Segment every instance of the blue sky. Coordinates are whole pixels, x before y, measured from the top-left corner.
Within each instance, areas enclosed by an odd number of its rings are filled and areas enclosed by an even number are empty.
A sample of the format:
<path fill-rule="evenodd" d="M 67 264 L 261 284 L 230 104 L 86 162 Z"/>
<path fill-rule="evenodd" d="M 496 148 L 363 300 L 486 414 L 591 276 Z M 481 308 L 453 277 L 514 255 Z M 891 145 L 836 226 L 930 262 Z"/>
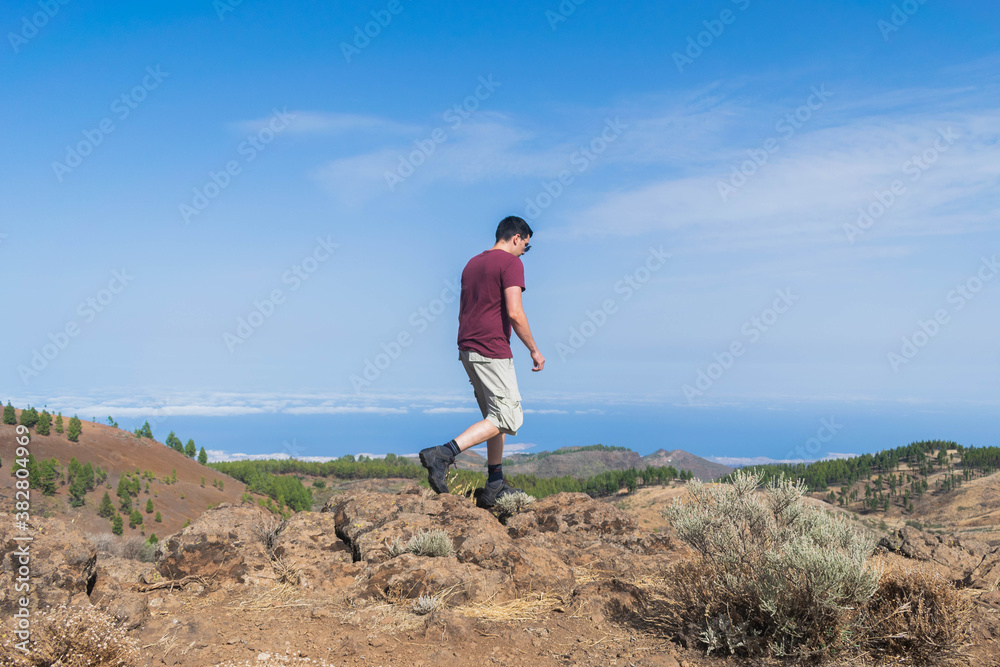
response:
<path fill-rule="evenodd" d="M 4 158 L 0 164 L 0 273 L 6 286 L 0 384 L 13 400 L 138 414 L 152 404 L 193 416 L 247 411 L 385 415 L 412 410 L 470 410 L 471 394 L 456 352 L 457 306 L 451 296 L 466 260 L 489 246 L 499 218 L 522 214 L 536 231 L 526 265 L 525 310 L 548 366 L 536 374 L 521 342 L 512 341 L 525 406 L 541 410 L 569 404 L 586 410 L 610 402 L 691 407 L 812 401 L 995 406 L 998 345 L 998 71 L 995 5 L 985 2 L 598 2 L 411 3 L 169 2 L 52 2 L 5 2 L 0 12 Z"/>

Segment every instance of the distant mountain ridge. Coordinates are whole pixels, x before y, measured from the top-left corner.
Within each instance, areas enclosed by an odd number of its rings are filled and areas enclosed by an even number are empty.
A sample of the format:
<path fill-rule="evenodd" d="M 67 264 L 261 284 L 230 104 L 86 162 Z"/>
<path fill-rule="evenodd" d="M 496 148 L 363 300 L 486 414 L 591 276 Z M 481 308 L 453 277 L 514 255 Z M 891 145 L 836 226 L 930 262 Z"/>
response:
<path fill-rule="evenodd" d="M 713 462 L 680 449 L 669 451 L 662 449 L 644 457 L 626 448 L 595 445 L 586 447 L 565 447 L 552 451 L 512 454 L 504 457 L 504 472 L 508 474 L 531 474 L 541 477 L 554 477 L 569 476 L 580 479 L 588 478 L 610 470 L 641 469 L 651 466 L 662 467 L 672 466 L 678 470 L 689 470 L 700 480 L 709 481 L 728 474 L 733 471 L 731 467 Z M 459 468 L 469 470 L 483 470 L 487 460 L 477 452 L 467 450 L 455 460 Z"/>

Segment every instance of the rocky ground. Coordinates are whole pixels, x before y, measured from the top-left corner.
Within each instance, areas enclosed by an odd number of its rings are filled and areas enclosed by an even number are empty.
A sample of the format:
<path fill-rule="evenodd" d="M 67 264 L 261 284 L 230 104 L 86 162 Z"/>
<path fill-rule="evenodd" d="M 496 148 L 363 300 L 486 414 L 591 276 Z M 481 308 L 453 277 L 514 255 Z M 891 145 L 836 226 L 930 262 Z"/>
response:
<path fill-rule="evenodd" d="M 438 495 L 411 483 L 366 482 L 331 498 L 319 512 L 302 512 L 283 523 L 258 506 L 227 503 L 205 512 L 189 526 L 162 541 L 156 563 L 127 559 L 101 551 L 71 523 L 43 517 L 33 522 L 31 575 L 36 587 L 31 607 L 40 624 L 39 606 L 71 604 L 114 619 L 137 648 L 137 665 L 327 664 L 332 665 L 732 665 L 745 663 L 705 656 L 698 646 L 683 647 L 634 622 L 644 588 L 655 586 L 665 566 L 691 555 L 663 526 L 652 526 L 625 510 L 578 493 L 548 497 L 503 520 L 457 495 Z M 997 664 L 1000 555 L 994 547 L 965 538 L 957 540 L 908 528 L 882 542 L 889 558 L 927 562 L 963 585 L 976 610 L 971 664 Z M 11 516 L 0 516 L 0 608 L 6 627 L 0 664 L 17 664 L 8 631 L 17 602 L 12 586 L 16 573 Z M 396 552 L 416 534 L 444 530 L 455 545 L 451 555 L 429 556 Z"/>

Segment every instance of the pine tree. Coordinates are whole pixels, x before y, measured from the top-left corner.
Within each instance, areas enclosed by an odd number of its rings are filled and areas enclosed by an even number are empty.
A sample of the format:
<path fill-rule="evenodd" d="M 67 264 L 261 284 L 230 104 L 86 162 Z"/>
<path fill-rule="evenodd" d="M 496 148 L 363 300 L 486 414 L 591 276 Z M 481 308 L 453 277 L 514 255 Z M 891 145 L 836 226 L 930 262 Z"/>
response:
<path fill-rule="evenodd" d="M 42 461 L 39 467 L 40 487 L 44 495 L 54 495 L 56 491 L 56 466 L 57 462 L 53 457 Z"/>
<path fill-rule="evenodd" d="M 138 509 L 134 509 L 130 512 L 129 519 L 129 527 L 134 528 L 143 523 L 143 518 L 141 514 Z"/>
<path fill-rule="evenodd" d="M 85 494 L 86 490 L 82 475 L 77 475 L 73 480 L 69 487 L 70 503 L 71 507 L 79 507 L 85 505 Z"/>
<path fill-rule="evenodd" d="M 176 468 L 173 468 L 171 479 L 171 484 L 176 483 L 177 479 L 177 473 Z"/>
<path fill-rule="evenodd" d="M 113 523 L 112 532 L 116 535 L 122 536 L 123 532 L 123 522 L 122 518 L 120 514 L 115 514 L 113 519 Z"/>
<path fill-rule="evenodd" d="M 151 498 L 146 500 L 147 501 L 145 510 L 147 514 L 149 514 L 153 513 L 154 509 L 153 503 Z"/>
<path fill-rule="evenodd" d="M 51 415 L 45 409 L 40 413 L 36 428 L 36 433 L 40 435 L 50 435 L 51 419 Z"/>
<path fill-rule="evenodd" d="M 82 432 L 82 421 L 75 415 L 69 420 L 67 432 L 67 438 L 73 442 L 78 442 L 79 437 Z"/>
<path fill-rule="evenodd" d="M 29 407 L 21 412 L 20 419 L 20 424 L 30 428 L 35 426 L 39 418 L 38 412 L 34 408 L 29 406 Z"/>
<path fill-rule="evenodd" d="M 16 414 L 14 409 L 9 400 L 8 403 L 5 407 L 4 405 L 2 423 L 8 425 L 16 425 Z"/>
<path fill-rule="evenodd" d="M 184 451 L 184 447 L 182 442 L 176 435 L 174 431 L 171 431 L 167 437 L 164 442 L 165 445 L 181 453 L 185 452 Z"/>
<path fill-rule="evenodd" d="M 155 514 L 154 521 L 157 522 L 162 522 L 162 519 L 161 514 L 158 510 Z"/>
<path fill-rule="evenodd" d="M 190 458 L 194 458 L 196 454 L 196 447 L 195 443 L 193 439 L 189 439 L 185 446 L 185 454 Z"/>
<path fill-rule="evenodd" d="M 139 427 L 135 429 L 134 433 L 137 437 L 142 438 L 146 438 L 153 439 L 153 434 L 150 425 L 147 419 L 142 427 Z"/>
<path fill-rule="evenodd" d="M 98 509 L 98 515 L 104 518 L 111 518 L 115 512 L 114 506 L 110 497 L 107 491 L 105 492 Z"/>
<path fill-rule="evenodd" d="M 204 447 L 202 446 L 198 455 L 198 462 L 203 465 L 206 465 L 208 461 L 207 453 Z"/>
<path fill-rule="evenodd" d="M 55 418 L 55 431 L 60 434 L 64 433 L 64 427 L 63 418 L 60 411 Z"/>

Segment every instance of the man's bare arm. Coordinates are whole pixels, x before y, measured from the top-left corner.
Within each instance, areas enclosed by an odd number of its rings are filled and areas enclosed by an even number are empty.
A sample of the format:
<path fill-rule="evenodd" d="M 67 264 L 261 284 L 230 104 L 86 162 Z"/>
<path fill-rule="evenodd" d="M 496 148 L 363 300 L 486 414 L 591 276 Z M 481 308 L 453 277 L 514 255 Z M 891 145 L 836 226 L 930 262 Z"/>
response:
<path fill-rule="evenodd" d="M 534 365 L 531 371 L 541 371 L 544 367 L 545 359 L 538 349 L 532 336 L 526 315 L 523 309 L 521 294 L 522 290 L 520 286 L 512 286 L 504 290 L 505 303 L 512 328 L 529 351 Z"/>

